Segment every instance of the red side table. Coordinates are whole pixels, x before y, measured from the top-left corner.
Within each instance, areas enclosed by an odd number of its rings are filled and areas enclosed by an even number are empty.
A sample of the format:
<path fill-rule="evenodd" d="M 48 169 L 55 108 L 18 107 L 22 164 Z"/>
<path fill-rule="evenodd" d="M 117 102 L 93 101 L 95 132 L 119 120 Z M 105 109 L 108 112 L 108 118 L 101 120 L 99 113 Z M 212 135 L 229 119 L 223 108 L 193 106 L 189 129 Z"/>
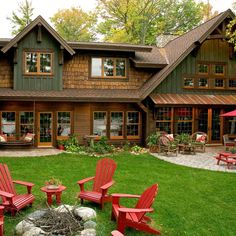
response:
<path fill-rule="evenodd" d="M 40 189 L 41 191 L 46 193 L 47 197 L 47 201 L 48 205 L 52 205 L 52 196 L 55 195 L 56 197 L 56 203 L 59 205 L 61 202 L 61 196 L 62 192 L 66 189 L 66 187 L 62 185 L 60 185 L 58 189 L 48 189 L 47 186 L 45 186 Z"/>

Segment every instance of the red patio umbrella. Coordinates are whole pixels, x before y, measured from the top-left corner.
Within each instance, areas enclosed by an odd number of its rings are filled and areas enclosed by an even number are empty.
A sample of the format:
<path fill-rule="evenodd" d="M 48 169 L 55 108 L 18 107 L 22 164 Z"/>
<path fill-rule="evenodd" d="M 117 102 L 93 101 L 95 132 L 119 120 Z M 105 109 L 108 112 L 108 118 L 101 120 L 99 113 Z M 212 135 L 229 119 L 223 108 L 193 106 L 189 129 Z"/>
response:
<path fill-rule="evenodd" d="M 233 111 L 222 114 L 219 116 L 228 117 L 232 117 L 236 116 L 236 110 L 233 110 Z"/>

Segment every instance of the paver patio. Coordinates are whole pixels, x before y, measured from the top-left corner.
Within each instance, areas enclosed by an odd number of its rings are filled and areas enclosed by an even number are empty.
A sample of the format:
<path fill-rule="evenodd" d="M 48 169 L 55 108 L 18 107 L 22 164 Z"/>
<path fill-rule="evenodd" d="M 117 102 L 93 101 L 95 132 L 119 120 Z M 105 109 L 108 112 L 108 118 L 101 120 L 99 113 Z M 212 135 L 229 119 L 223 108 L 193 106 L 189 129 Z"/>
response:
<path fill-rule="evenodd" d="M 206 147 L 206 152 L 204 153 L 197 152 L 196 155 L 184 154 L 179 154 L 176 156 L 166 156 L 162 154 L 155 153 L 151 154 L 158 158 L 165 161 L 180 165 L 191 167 L 216 171 L 231 172 L 236 172 L 236 165 L 231 165 L 229 170 L 227 167 L 226 163 L 222 162 L 218 165 L 216 159 L 214 158 L 219 152 L 224 150 L 224 146 L 209 146 L 211 147 Z"/>

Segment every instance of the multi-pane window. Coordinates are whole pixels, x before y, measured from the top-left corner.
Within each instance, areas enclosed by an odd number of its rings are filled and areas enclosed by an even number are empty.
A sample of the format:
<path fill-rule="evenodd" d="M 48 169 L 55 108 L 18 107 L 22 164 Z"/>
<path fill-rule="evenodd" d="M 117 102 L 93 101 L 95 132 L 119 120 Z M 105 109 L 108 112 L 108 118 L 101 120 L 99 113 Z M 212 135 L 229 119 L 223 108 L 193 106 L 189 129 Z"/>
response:
<path fill-rule="evenodd" d="M 52 53 L 42 52 L 25 52 L 25 73 L 28 74 L 43 74 L 47 75 L 48 74 L 52 74 Z"/>
<path fill-rule="evenodd" d="M 192 107 L 180 107 L 175 109 L 175 121 L 174 119 L 175 125 L 175 133 L 179 133 L 177 134 L 183 133 L 187 133 L 191 134 L 192 132 L 193 118 L 193 114 Z"/>
<path fill-rule="evenodd" d="M 34 133 L 34 113 L 32 112 L 20 112 L 19 115 L 19 121 L 20 135 L 21 137 L 27 134 L 28 133 Z"/>
<path fill-rule="evenodd" d="M 123 112 L 111 112 L 110 115 L 110 137 L 113 138 L 123 138 L 123 123 L 124 121 L 123 116 Z"/>
<path fill-rule="evenodd" d="M 209 65 L 207 64 L 198 64 L 198 73 L 203 74 L 208 74 L 209 72 Z"/>
<path fill-rule="evenodd" d="M 224 88 L 224 79 L 215 79 L 214 82 L 214 87 L 217 88 Z"/>
<path fill-rule="evenodd" d="M 213 73 L 216 75 L 224 75 L 225 73 L 225 65 L 219 65 L 215 64 L 214 66 L 213 64 Z"/>
<path fill-rule="evenodd" d="M 122 58 L 92 58 L 91 61 L 91 77 L 110 78 L 125 78 L 126 76 L 126 59 Z"/>
<path fill-rule="evenodd" d="M 1 131 L 3 134 L 7 134 L 7 136 L 14 136 L 16 132 L 16 117 L 15 112 L 2 112 L 1 119 Z"/>
<path fill-rule="evenodd" d="M 138 138 L 140 135 L 140 113 L 137 111 L 129 111 L 131 112 L 127 112 L 127 119 L 126 123 L 127 131 L 127 137 L 130 138 Z"/>
<path fill-rule="evenodd" d="M 199 78 L 198 81 L 198 87 L 203 88 L 207 88 L 208 86 L 208 78 Z"/>
<path fill-rule="evenodd" d="M 188 88 L 194 87 L 194 78 L 184 78 L 184 87 L 190 87 Z"/>
<path fill-rule="evenodd" d="M 68 137 L 71 133 L 71 113 L 69 112 L 58 112 L 57 115 L 57 136 Z"/>
<path fill-rule="evenodd" d="M 171 119 L 172 115 L 171 108 L 169 107 L 159 107 L 161 108 L 156 108 L 155 112 L 156 124 L 156 130 L 159 131 L 164 131 L 168 133 L 171 133 Z"/>
<path fill-rule="evenodd" d="M 107 112 L 105 112 L 97 111 L 93 113 L 93 134 L 95 135 L 102 136 L 106 136 L 107 134 Z"/>
<path fill-rule="evenodd" d="M 236 88 L 236 79 L 229 79 L 229 88 Z"/>

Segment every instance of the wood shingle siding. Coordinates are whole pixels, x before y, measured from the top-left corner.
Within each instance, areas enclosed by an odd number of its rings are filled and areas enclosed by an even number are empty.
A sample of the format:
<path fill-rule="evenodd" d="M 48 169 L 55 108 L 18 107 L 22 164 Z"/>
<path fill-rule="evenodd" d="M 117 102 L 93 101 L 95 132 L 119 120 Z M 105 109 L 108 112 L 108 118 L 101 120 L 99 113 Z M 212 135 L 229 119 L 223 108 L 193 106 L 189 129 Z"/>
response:
<path fill-rule="evenodd" d="M 95 78 L 90 78 L 89 74 L 90 62 L 90 56 L 77 54 L 69 60 L 65 61 L 63 68 L 63 88 L 66 89 L 73 88 L 80 89 L 78 88 L 85 89 L 137 89 L 141 87 L 143 83 L 149 79 L 153 74 L 153 70 L 138 69 L 134 68 L 129 62 L 130 66 L 128 70 L 128 74 L 127 79 L 118 79 L 114 78 L 114 79 L 101 78 L 93 79 Z"/>
<path fill-rule="evenodd" d="M 13 88 L 13 67 L 9 62 L 7 58 L 3 57 L 1 53 L 0 54 L 0 87 L 3 88 Z"/>

